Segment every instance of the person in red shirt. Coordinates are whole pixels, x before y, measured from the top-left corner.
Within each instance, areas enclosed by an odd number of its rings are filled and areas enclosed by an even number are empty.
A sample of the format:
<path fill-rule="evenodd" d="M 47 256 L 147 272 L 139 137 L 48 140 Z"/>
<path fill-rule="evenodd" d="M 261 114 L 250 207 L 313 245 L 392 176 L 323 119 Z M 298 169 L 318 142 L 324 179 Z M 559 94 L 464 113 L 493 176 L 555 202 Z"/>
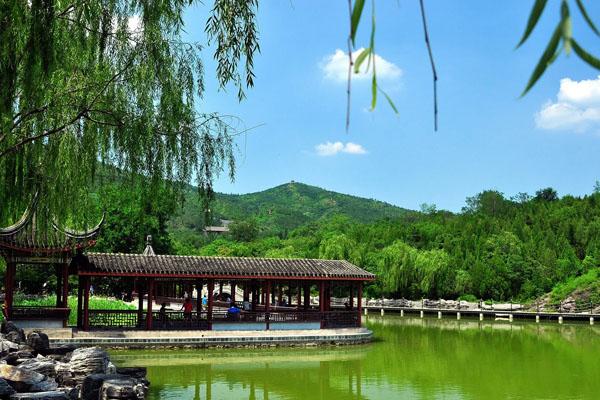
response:
<path fill-rule="evenodd" d="M 191 318 L 193 307 L 191 300 L 188 296 L 184 301 L 184 303 L 182 307 L 184 314 L 184 318 L 186 322 L 191 323 Z"/>

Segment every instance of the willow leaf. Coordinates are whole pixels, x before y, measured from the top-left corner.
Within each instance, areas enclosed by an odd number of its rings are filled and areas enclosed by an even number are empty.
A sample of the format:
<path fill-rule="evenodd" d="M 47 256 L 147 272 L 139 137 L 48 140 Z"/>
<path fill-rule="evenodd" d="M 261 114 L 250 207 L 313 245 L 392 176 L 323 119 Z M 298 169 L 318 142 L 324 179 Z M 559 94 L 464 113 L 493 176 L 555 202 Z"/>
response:
<path fill-rule="evenodd" d="M 372 111 L 376 108 L 377 98 L 377 90 L 378 88 L 376 76 L 375 72 L 373 73 L 372 82 L 372 89 L 371 87 L 372 94 L 371 107 L 371 111 Z"/>
<path fill-rule="evenodd" d="M 399 114 L 399 112 L 397 108 L 391 98 L 386 92 L 379 88 L 379 89 L 381 92 L 385 97 L 388 103 L 395 113 L 395 114 Z"/>
<path fill-rule="evenodd" d="M 548 0 L 536 0 L 529 17 L 525 31 L 520 41 L 516 47 L 519 47 L 526 41 L 537 24 L 544 10 Z"/>
<path fill-rule="evenodd" d="M 360 67 L 369 54 L 370 56 L 371 50 L 370 48 L 365 48 L 358 56 L 355 61 L 354 68 L 354 73 L 357 74 L 360 72 Z"/>
<path fill-rule="evenodd" d="M 572 25 L 572 21 L 571 20 L 569 8 L 566 0 L 563 0 L 561 6 L 561 15 L 562 35 L 565 51 L 569 55 L 571 51 Z"/>
<path fill-rule="evenodd" d="M 581 0 L 576 0 L 576 3 L 582 15 L 587 23 L 590 27 L 596 34 L 596 35 L 600 36 L 600 32 L 597 28 L 587 12 Z"/>
<path fill-rule="evenodd" d="M 562 21 L 556 28 L 546 48 L 532 74 L 529 80 L 525 89 L 521 95 L 521 97 L 525 95 L 535 84 L 543 74 L 550 63 L 554 60 L 561 37 L 562 33 Z"/>
<path fill-rule="evenodd" d="M 367 69 L 367 71 L 370 67 L 371 61 L 372 59 L 374 64 L 374 62 L 375 52 L 374 54 L 375 48 L 375 31 L 376 27 L 375 12 L 375 7 L 374 0 L 373 0 L 372 5 L 372 22 L 370 38 L 370 44 L 369 44 L 371 51 L 369 55 Z M 375 69 L 374 72 L 375 74 Z"/>
<path fill-rule="evenodd" d="M 365 0 L 356 0 L 352 11 L 351 20 L 351 36 L 352 44 L 355 45 L 355 38 L 360 20 L 364 8 Z"/>
<path fill-rule="evenodd" d="M 573 39 L 572 40 L 572 44 L 574 52 L 583 60 L 588 64 L 593 67 L 600 70 L 600 59 L 597 58 L 585 50 Z"/>

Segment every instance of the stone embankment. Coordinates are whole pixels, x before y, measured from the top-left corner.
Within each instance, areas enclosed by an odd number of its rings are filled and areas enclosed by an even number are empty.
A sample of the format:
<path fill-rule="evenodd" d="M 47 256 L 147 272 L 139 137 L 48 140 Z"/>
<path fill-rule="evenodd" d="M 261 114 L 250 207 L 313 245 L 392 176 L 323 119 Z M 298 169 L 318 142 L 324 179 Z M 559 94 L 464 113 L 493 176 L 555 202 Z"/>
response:
<path fill-rule="evenodd" d="M 23 330 L 10 322 L 3 322 L 0 331 L 0 399 L 15 400 L 69 400 L 73 399 L 92 400 L 139 400 L 145 398 L 149 383 L 146 379 L 146 368 L 117 368 L 110 362 L 108 354 L 99 347 L 90 347 L 76 348 L 72 346 L 50 347 L 48 337 L 45 333 L 38 331 L 31 332 L 26 336 Z"/>

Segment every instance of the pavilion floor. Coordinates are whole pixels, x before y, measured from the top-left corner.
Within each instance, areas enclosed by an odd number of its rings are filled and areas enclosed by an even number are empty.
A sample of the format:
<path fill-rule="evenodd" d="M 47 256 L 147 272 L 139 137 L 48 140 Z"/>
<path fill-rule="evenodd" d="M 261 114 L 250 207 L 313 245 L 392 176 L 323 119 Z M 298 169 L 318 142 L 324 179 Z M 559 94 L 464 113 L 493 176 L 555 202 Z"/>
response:
<path fill-rule="evenodd" d="M 86 331 L 74 329 L 71 332 L 71 337 L 65 337 L 64 332 L 56 336 L 49 332 L 50 341 L 52 345 L 65 345 L 88 346 L 96 345 L 109 348 L 181 347 L 194 347 L 198 348 L 211 347 L 245 347 L 335 345 L 369 343 L 372 339 L 372 332 L 362 327 L 350 328 L 309 330 L 234 331 L 163 330 L 159 331 L 119 330 L 98 330 Z"/>

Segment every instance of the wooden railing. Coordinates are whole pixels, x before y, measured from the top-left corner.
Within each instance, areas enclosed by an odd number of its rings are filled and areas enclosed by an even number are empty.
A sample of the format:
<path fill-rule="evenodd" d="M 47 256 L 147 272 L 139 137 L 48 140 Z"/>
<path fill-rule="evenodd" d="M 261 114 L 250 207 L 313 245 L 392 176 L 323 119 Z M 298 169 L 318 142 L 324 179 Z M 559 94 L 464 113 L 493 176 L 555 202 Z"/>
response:
<path fill-rule="evenodd" d="M 12 308 L 11 319 L 18 320 L 67 320 L 70 313 L 70 308 L 43 307 L 35 306 L 13 306 Z"/>
<path fill-rule="evenodd" d="M 187 315 L 182 311 L 152 311 L 152 329 L 191 329 L 208 330 L 211 323 L 262 323 L 266 324 L 281 323 L 293 323 L 322 322 L 322 326 L 328 328 L 348 327 L 357 326 L 359 318 L 358 311 L 330 311 L 326 312 L 306 311 L 282 311 L 266 312 L 262 311 L 252 312 L 229 313 L 223 310 L 213 312 L 209 321 L 207 311 L 195 312 Z M 146 311 L 140 314 L 137 310 L 89 310 L 89 327 L 99 329 L 146 329 Z"/>

